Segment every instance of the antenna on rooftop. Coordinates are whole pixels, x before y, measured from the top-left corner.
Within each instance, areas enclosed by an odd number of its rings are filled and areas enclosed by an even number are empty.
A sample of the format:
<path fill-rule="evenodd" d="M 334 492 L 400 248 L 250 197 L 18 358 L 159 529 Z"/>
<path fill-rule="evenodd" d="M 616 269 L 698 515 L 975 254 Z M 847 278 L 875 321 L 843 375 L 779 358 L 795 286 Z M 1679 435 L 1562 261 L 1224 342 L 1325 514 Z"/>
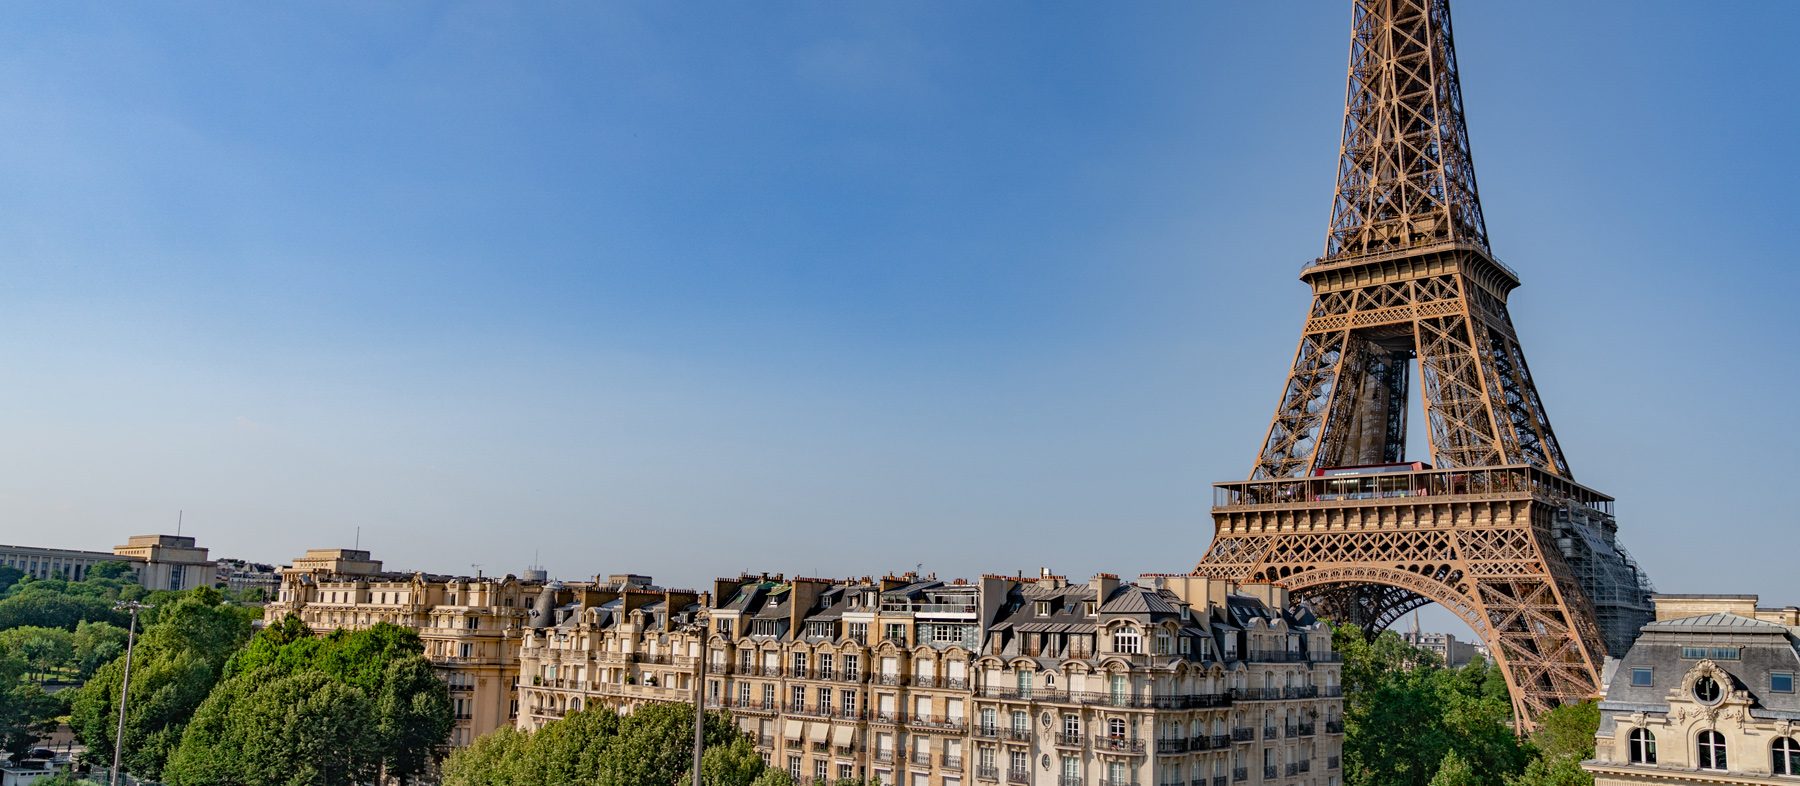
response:
<path fill-rule="evenodd" d="M 183 515 L 184 511 L 178 509 L 178 517 L 177 538 L 181 535 Z"/>
<path fill-rule="evenodd" d="M 481 564 L 471 564 L 471 567 L 475 569 L 477 578 L 481 578 Z"/>
<path fill-rule="evenodd" d="M 360 550 L 360 525 L 356 529 L 355 544 L 352 549 Z"/>

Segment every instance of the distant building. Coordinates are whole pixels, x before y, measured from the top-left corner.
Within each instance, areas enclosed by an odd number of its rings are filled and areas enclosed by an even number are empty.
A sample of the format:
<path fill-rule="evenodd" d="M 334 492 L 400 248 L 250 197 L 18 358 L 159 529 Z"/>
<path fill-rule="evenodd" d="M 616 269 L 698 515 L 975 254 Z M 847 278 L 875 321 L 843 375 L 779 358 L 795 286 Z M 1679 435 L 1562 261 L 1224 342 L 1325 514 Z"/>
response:
<path fill-rule="evenodd" d="M 1656 621 L 1643 626 L 1641 636 L 1614 669 L 1602 703 L 1595 758 L 1582 764 L 1600 786 L 1632 784 L 1790 784 L 1800 772 L 1800 695 L 1795 692 L 1795 676 L 1800 673 L 1800 608 L 1757 608 L 1755 595 L 1654 595 Z"/>
<path fill-rule="evenodd" d="M 48 579 L 59 574 L 67 580 L 84 581 L 94 566 L 102 562 L 124 562 L 131 566 L 138 583 L 146 588 L 182 590 L 214 585 L 217 563 L 207 560 L 207 549 L 197 547 L 193 537 L 159 535 L 132 536 L 125 545 L 115 546 L 112 553 L 28 546 L 0 545 L 0 564 L 18 569 L 35 578 Z"/>
<path fill-rule="evenodd" d="M 1479 653 L 1476 647 L 1470 643 L 1457 640 L 1453 634 L 1421 632 L 1414 630 L 1402 634 L 1402 638 L 1411 645 L 1434 652 L 1442 658 L 1445 664 L 1454 667 L 1461 667 L 1471 662 Z"/>
<path fill-rule="evenodd" d="M 202 586 L 211 587 L 217 582 L 217 563 L 208 559 L 208 550 L 197 546 L 194 537 L 162 535 L 131 536 L 126 544 L 113 547 L 115 558 L 124 557 L 138 564 L 137 577 L 140 585 L 153 590 L 187 590 Z"/>
<path fill-rule="evenodd" d="M 365 550 L 311 550 L 281 571 L 281 583 L 263 618 L 272 624 L 291 612 L 299 615 L 314 633 L 323 636 L 336 629 L 359 630 L 383 622 L 417 630 L 438 676 L 449 686 L 454 720 L 449 745 L 467 746 L 473 739 L 501 727 L 514 725 L 518 706 L 517 657 L 521 633 L 531 602 L 540 595 L 539 585 L 512 577 L 476 577 L 389 572 Z"/>
<path fill-rule="evenodd" d="M 218 580 L 229 590 L 240 593 L 253 588 L 262 589 L 267 599 L 275 598 L 280 586 L 281 578 L 280 569 L 273 565 L 228 558 L 221 558 L 218 562 Z"/>

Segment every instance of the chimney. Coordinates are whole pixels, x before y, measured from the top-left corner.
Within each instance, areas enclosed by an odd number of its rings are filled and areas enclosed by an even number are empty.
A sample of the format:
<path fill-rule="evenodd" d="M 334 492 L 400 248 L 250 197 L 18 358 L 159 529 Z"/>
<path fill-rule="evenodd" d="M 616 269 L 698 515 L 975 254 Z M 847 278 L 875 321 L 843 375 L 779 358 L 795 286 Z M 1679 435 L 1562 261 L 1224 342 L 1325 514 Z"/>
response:
<path fill-rule="evenodd" d="M 821 594 L 830 587 L 832 582 L 828 580 L 796 577 L 791 584 L 789 613 L 790 619 L 789 630 L 794 632 L 797 637 L 806 616 L 811 613 Z"/>
<path fill-rule="evenodd" d="M 1279 612 L 1288 610 L 1289 604 L 1289 594 L 1286 586 L 1265 582 L 1244 583 L 1241 587 L 1242 594 L 1258 598 L 1266 605 L 1273 610 Z"/>
<path fill-rule="evenodd" d="M 1095 591 L 1097 606 L 1104 606 L 1112 594 L 1118 587 L 1120 583 L 1116 575 L 1101 573 L 1093 576 L 1090 580 L 1090 587 Z"/>

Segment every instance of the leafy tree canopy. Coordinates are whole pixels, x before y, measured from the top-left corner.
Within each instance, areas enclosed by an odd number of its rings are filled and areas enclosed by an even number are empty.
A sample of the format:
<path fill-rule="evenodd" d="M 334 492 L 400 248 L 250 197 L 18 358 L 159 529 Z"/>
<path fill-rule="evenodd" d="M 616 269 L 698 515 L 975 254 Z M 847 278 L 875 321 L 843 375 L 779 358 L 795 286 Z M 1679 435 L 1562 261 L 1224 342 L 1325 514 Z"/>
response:
<path fill-rule="evenodd" d="M 679 704 L 649 704 L 623 716 L 603 706 L 575 712 L 532 733 L 504 729 L 476 740 L 474 744 L 454 752 L 444 764 L 444 783 L 448 786 L 631 786 L 642 784 L 673 784 L 691 781 L 694 723 L 694 706 Z M 702 781 L 709 786 L 786 786 L 790 780 L 770 780 L 772 770 L 764 766 L 744 733 L 723 713 L 708 713 L 704 728 L 707 749 L 702 758 Z"/>

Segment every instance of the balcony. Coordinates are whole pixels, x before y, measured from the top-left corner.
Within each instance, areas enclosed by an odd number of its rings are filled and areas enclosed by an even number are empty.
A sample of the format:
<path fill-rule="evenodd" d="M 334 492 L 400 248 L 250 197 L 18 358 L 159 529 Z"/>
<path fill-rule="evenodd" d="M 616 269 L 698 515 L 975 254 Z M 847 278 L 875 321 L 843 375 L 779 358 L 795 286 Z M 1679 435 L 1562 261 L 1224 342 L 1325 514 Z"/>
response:
<path fill-rule="evenodd" d="M 1275 765 L 1265 765 L 1263 769 L 1263 780 L 1268 781 L 1276 780 L 1279 776 L 1279 767 Z"/>
<path fill-rule="evenodd" d="M 975 774 L 976 778 L 981 780 L 996 781 L 999 779 L 998 767 L 992 765 L 978 765 L 975 770 Z"/>
<path fill-rule="evenodd" d="M 1340 734 L 1344 733 L 1344 723 L 1340 720 L 1328 720 L 1325 725 L 1325 730 L 1327 734 Z"/>
<path fill-rule="evenodd" d="M 1282 689 L 1282 698 L 1289 699 L 1304 699 L 1317 698 L 1319 694 L 1319 686 L 1300 686 L 1298 687 L 1290 687 Z"/>
<path fill-rule="evenodd" d="M 1156 740 L 1156 753 L 1160 755 L 1178 754 L 1188 752 L 1190 746 L 1187 739 L 1183 738 L 1181 739 L 1160 739 Z"/>
<path fill-rule="evenodd" d="M 1237 728 L 1232 731 L 1231 736 L 1232 741 L 1237 742 L 1243 742 L 1254 741 L 1255 737 L 1255 728 Z"/>
<path fill-rule="evenodd" d="M 1285 770 L 1285 777 L 1293 777 L 1299 774 L 1299 767 L 1297 763 L 1287 763 Z"/>
<path fill-rule="evenodd" d="M 772 735 L 761 735 L 758 739 L 758 745 L 762 747 L 774 747 L 774 739 Z"/>
<path fill-rule="evenodd" d="M 993 739 L 998 737 L 999 731 L 997 727 L 991 726 L 979 726 L 973 730 L 976 737 Z"/>
<path fill-rule="evenodd" d="M 1116 780 L 1102 777 L 1099 781 L 1100 786 L 1137 786 L 1136 782 L 1126 779 Z"/>
<path fill-rule="evenodd" d="M 1144 741 L 1140 739 L 1130 739 L 1118 737 L 1102 736 L 1097 736 L 1092 739 L 1096 751 L 1101 752 L 1135 754 L 1143 754 L 1145 749 Z"/>
<path fill-rule="evenodd" d="M 959 771 L 963 769 L 962 756 L 946 753 L 941 755 L 941 767 L 946 770 Z"/>
<path fill-rule="evenodd" d="M 914 750 L 910 755 L 909 760 L 911 764 L 924 767 L 930 767 L 932 757 L 928 750 Z"/>
<path fill-rule="evenodd" d="M 1310 760 L 1304 759 L 1297 763 L 1298 771 L 1300 773 L 1308 773 L 1310 770 Z"/>
<path fill-rule="evenodd" d="M 1281 739 L 1278 727 L 1268 726 L 1263 728 L 1263 734 L 1262 739 L 1266 741 L 1271 741 Z"/>
<path fill-rule="evenodd" d="M 890 749 L 877 749 L 874 754 L 874 760 L 878 762 L 887 763 L 893 763 L 895 758 L 894 751 Z"/>
<path fill-rule="evenodd" d="M 1233 740 L 1233 735 L 1228 734 L 1218 734 L 1212 735 L 1212 747 L 1216 749 L 1221 749 L 1229 746 Z"/>
<path fill-rule="evenodd" d="M 1343 695 L 1341 685 L 1333 685 L 1322 688 L 1321 695 L 1330 698 L 1341 698 Z"/>
<path fill-rule="evenodd" d="M 1234 701 L 1254 701 L 1277 700 L 1282 698 L 1280 688 L 1243 688 L 1232 690 L 1232 697 Z"/>
<path fill-rule="evenodd" d="M 836 678 L 834 669 L 830 668 L 820 668 L 815 673 L 814 679 L 825 681 L 834 681 Z"/>
<path fill-rule="evenodd" d="M 1258 663 L 1293 663 L 1304 662 L 1306 658 L 1305 653 L 1299 651 L 1279 650 L 1248 650 L 1243 653 L 1242 661 Z"/>
<path fill-rule="evenodd" d="M 1002 740 L 1009 742 L 1027 743 L 1031 741 L 1031 733 L 1029 729 L 1010 728 L 1001 731 L 1000 735 Z"/>
<path fill-rule="evenodd" d="M 935 688 L 939 687 L 939 680 L 932 676 L 913 676 L 910 681 L 913 687 L 924 688 Z"/>
<path fill-rule="evenodd" d="M 1232 776 L 1233 782 L 1243 782 L 1248 780 L 1248 769 L 1243 767 L 1234 768 Z"/>
<path fill-rule="evenodd" d="M 841 709 L 836 713 L 836 717 L 852 720 L 861 720 L 865 714 L 858 710 L 851 708 Z"/>
<path fill-rule="evenodd" d="M 1223 775 L 1217 775 L 1212 778 L 1211 786 L 1226 786 L 1229 780 L 1227 776 Z"/>
<path fill-rule="evenodd" d="M 1193 751 L 1204 751 L 1209 750 L 1213 747 L 1211 743 L 1211 738 L 1205 735 L 1201 735 L 1193 738 L 1189 741 L 1189 749 Z"/>
<path fill-rule="evenodd" d="M 787 677 L 795 679 L 811 679 L 811 671 L 805 668 L 800 668 L 790 667 L 785 670 Z"/>
<path fill-rule="evenodd" d="M 1340 758 L 1337 756 L 1330 756 L 1327 760 L 1326 769 L 1331 770 L 1339 769 L 1340 765 Z"/>
<path fill-rule="evenodd" d="M 766 677 L 773 677 L 777 678 L 782 677 L 785 670 L 778 666 L 766 666 L 762 668 L 762 675 Z"/>
<path fill-rule="evenodd" d="M 1023 784 L 1029 783 L 1030 779 L 1028 770 L 1009 769 L 1007 773 L 1007 782 Z"/>
<path fill-rule="evenodd" d="M 707 673 L 718 675 L 730 675 L 735 673 L 733 668 L 730 664 L 720 663 L 709 663 L 707 666 Z"/>
<path fill-rule="evenodd" d="M 1059 774 L 1057 782 L 1058 786 L 1084 786 L 1084 782 L 1081 777 L 1067 774 Z"/>
<path fill-rule="evenodd" d="M 1328 663 L 1333 663 L 1342 662 L 1342 654 L 1334 652 L 1310 652 L 1307 659 L 1313 662 Z"/>
<path fill-rule="evenodd" d="M 1300 723 L 1298 726 L 1299 736 L 1305 737 L 1314 736 L 1316 732 L 1316 723 Z"/>
<path fill-rule="evenodd" d="M 1054 744 L 1058 746 L 1080 748 L 1084 740 L 1084 735 L 1077 733 L 1070 733 L 1064 732 L 1055 735 Z"/>
<path fill-rule="evenodd" d="M 873 722 L 892 725 L 900 722 L 900 714 L 895 712 L 887 711 L 889 712 L 875 712 L 872 717 Z"/>
<path fill-rule="evenodd" d="M 1285 726 L 1285 738 L 1295 738 L 1299 736 L 1299 726 L 1296 724 L 1289 724 Z"/>
<path fill-rule="evenodd" d="M 876 680 L 877 684 L 893 686 L 900 686 L 904 684 L 904 680 L 899 674 L 881 674 Z"/>
<path fill-rule="evenodd" d="M 847 670 L 842 673 L 842 682 L 859 683 L 862 681 L 862 674 L 856 670 Z"/>

